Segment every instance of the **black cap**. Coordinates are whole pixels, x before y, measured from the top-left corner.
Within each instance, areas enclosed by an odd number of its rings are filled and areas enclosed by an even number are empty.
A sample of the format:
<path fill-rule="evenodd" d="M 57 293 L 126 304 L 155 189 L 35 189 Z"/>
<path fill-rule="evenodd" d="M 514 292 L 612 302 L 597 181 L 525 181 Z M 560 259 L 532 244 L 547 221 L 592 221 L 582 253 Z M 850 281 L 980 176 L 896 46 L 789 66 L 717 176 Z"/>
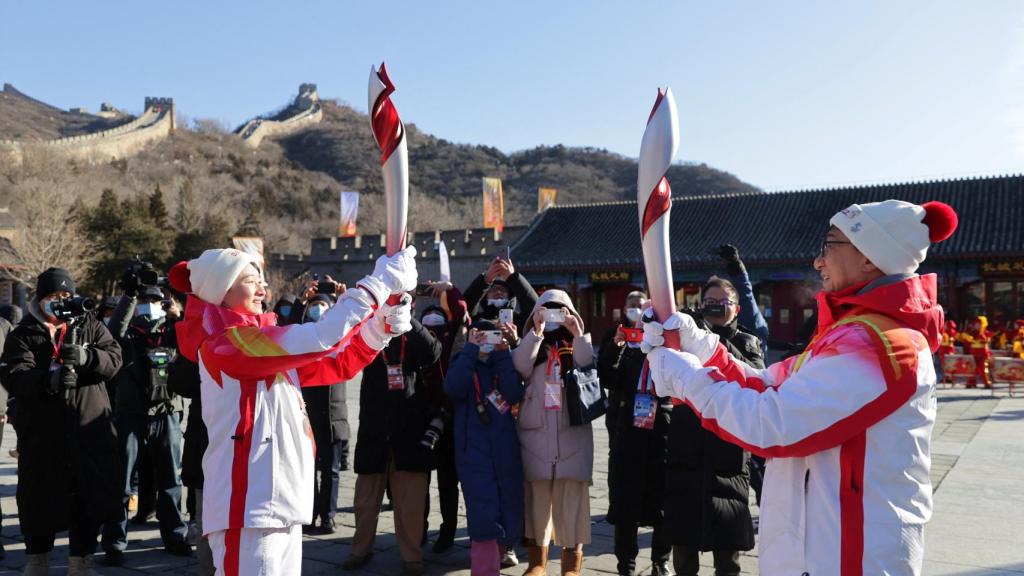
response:
<path fill-rule="evenodd" d="M 51 267 L 38 276 L 35 296 L 36 302 L 51 294 L 62 291 L 74 293 L 76 289 L 75 284 L 68 271 L 62 268 Z"/>
<path fill-rule="evenodd" d="M 155 286 L 140 286 L 137 291 L 138 298 L 155 298 L 161 300 L 165 298 L 163 291 L 159 287 Z"/>

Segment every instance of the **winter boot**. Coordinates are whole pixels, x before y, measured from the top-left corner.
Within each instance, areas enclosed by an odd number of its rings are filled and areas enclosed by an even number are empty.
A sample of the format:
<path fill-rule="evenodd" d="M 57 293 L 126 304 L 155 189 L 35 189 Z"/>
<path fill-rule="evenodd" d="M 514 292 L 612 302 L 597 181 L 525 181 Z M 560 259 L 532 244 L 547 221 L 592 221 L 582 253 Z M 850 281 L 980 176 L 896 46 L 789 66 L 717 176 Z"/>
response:
<path fill-rule="evenodd" d="M 548 557 L 548 546 L 538 546 L 535 541 L 531 540 L 528 546 L 528 559 L 529 563 L 528 568 L 523 576 L 546 576 L 547 572 L 546 568 Z"/>
<path fill-rule="evenodd" d="M 69 556 L 69 562 L 67 576 L 98 576 L 96 572 L 91 569 L 92 563 L 92 555 L 88 555 L 83 557 L 75 556 Z"/>
<path fill-rule="evenodd" d="M 490 541 L 479 542 L 473 541 L 471 544 L 471 576 L 495 576 L 499 574 L 500 570 L 500 549 L 496 540 L 488 540 Z"/>
<path fill-rule="evenodd" d="M 574 548 L 563 548 L 561 556 L 561 572 L 562 576 L 580 576 L 582 573 L 583 555 L 582 550 L 578 550 Z"/>
<path fill-rule="evenodd" d="M 23 572 L 23 576 L 47 576 L 49 570 L 48 555 L 46 552 L 41 554 L 30 554 L 26 555 L 26 563 Z"/>

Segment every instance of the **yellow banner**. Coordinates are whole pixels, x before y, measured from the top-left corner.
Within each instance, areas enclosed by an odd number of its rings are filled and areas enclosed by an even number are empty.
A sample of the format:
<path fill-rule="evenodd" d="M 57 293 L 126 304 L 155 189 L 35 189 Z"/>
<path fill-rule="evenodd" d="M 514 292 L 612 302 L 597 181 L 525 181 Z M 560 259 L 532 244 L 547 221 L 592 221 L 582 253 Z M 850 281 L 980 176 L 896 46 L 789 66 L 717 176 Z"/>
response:
<path fill-rule="evenodd" d="M 357 224 L 359 200 L 359 192 L 343 191 L 340 194 L 340 214 L 339 237 L 353 237 L 357 235 Z"/>
<path fill-rule="evenodd" d="M 548 208 L 556 204 L 557 190 L 553 188 L 538 188 L 538 213 L 545 211 Z"/>
<path fill-rule="evenodd" d="M 504 227 L 504 213 L 502 181 L 497 178 L 490 178 L 484 177 L 482 185 L 483 190 L 484 212 L 484 227 L 497 229 L 500 233 Z"/>

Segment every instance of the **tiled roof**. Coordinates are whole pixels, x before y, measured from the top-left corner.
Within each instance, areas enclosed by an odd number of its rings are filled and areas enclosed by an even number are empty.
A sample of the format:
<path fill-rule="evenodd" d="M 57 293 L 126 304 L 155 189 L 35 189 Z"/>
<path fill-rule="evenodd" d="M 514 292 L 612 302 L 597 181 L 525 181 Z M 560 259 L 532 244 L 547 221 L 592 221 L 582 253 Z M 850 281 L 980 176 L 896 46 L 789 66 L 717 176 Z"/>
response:
<path fill-rule="evenodd" d="M 860 204 L 893 198 L 920 204 L 934 199 L 948 203 L 959 213 L 959 228 L 949 240 L 931 247 L 928 259 L 985 258 L 1024 256 L 1024 175 L 1015 175 L 939 181 L 889 184 L 817 190 L 719 196 L 674 198 L 671 214 L 671 250 L 673 265 L 716 265 L 719 259 L 709 251 L 724 243 L 736 244 L 745 262 L 763 264 L 807 263 L 816 256 L 832 215 L 854 203 Z M 518 267 L 529 270 L 601 269 L 611 267 L 633 270 L 642 266 L 636 201 L 552 207 L 537 217 L 511 250 Z"/>

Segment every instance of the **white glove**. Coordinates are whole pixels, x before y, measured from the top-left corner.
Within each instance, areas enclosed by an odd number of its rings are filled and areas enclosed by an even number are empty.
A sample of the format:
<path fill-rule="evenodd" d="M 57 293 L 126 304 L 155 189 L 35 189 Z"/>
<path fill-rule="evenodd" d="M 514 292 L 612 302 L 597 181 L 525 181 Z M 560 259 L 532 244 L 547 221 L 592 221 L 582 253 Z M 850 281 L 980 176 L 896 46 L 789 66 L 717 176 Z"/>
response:
<path fill-rule="evenodd" d="M 644 337 L 641 343 L 641 349 L 646 355 L 656 348 L 664 346 L 664 330 L 675 330 L 679 332 L 681 346 L 684 351 L 696 355 L 702 363 L 706 363 L 712 356 L 716 350 L 720 339 L 716 334 L 699 328 L 691 316 L 675 311 L 663 324 L 654 320 L 653 310 L 649 308 L 644 312 L 643 319 Z"/>
<path fill-rule="evenodd" d="M 411 297 L 404 293 L 401 299 L 400 303 L 396 305 L 382 304 L 378 309 L 363 325 L 360 333 L 367 345 L 376 350 L 382 350 L 387 346 L 393 336 L 399 335 L 409 331 L 412 326 Z"/>
<path fill-rule="evenodd" d="M 647 357 L 649 364 L 656 395 L 660 397 L 670 397 L 680 399 L 685 399 L 694 392 L 693 387 L 698 386 L 704 386 L 715 382 L 708 374 L 714 368 L 705 368 L 697 356 L 687 352 L 681 352 L 661 347 L 657 347 Z"/>
<path fill-rule="evenodd" d="M 417 273 L 415 259 L 417 249 L 413 246 L 409 246 L 392 256 L 382 256 L 377 259 L 372 276 L 380 279 L 392 294 L 399 294 L 413 290 L 417 284 Z"/>

